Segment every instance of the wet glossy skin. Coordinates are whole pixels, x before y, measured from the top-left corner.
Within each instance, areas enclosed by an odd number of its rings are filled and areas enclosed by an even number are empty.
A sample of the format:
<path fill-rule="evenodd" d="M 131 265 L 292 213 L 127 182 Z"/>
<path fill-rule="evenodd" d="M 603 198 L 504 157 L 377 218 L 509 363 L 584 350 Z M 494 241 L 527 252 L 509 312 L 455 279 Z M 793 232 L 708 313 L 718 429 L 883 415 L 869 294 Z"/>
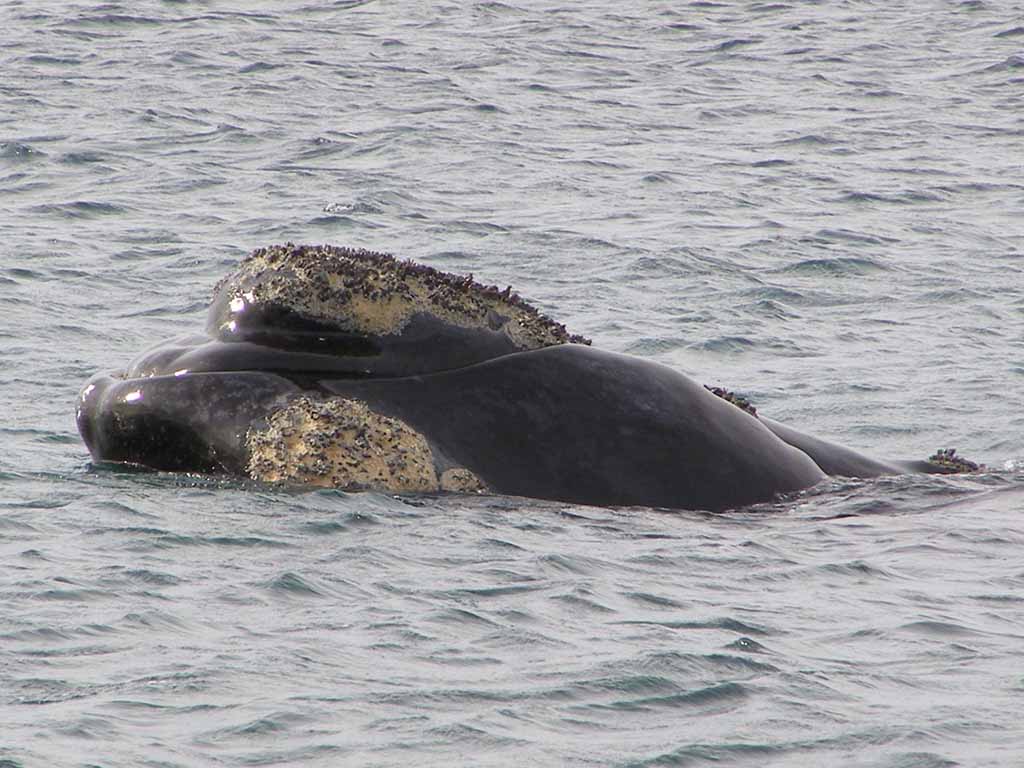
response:
<path fill-rule="evenodd" d="M 466 468 L 493 492 L 601 505 L 641 505 L 718 510 L 772 499 L 779 494 L 810 487 L 829 474 L 868 476 L 912 470 L 945 471 L 929 463 L 882 463 L 772 421 L 750 415 L 665 366 L 637 358 L 596 350 L 580 343 L 560 343 L 524 352 L 514 339 L 519 330 L 499 303 L 474 327 L 418 310 L 393 333 L 352 332 L 351 325 L 306 317 L 272 300 L 259 301 L 258 273 L 240 288 L 223 282 L 211 306 L 207 334 L 176 339 L 143 352 L 122 374 L 96 376 L 83 388 L 77 412 L 78 427 L 95 460 L 128 463 L 164 470 L 252 475 L 247 434 L 265 428 L 270 417 L 302 396 L 359 400 L 379 415 L 399 420 L 424 438 L 438 474 L 452 467 Z M 371 256 L 364 262 L 472 291 L 482 289 L 469 281 Z M 281 261 L 303 257 L 302 248 L 282 251 Z M 524 314 L 514 323 L 536 322 L 537 314 Z M 331 252 L 317 252 L 316 258 L 332 258 Z"/>
<path fill-rule="evenodd" d="M 79 411 L 79 427 L 96 460 L 135 462 L 159 469 L 242 474 L 246 464 L 244 433 L 289 399 L 304 391 L 363 400 L 374 410 L 403 420 L 425 435 L 439 457 L 472 470 L 495 492 L 585 503 L 719 509 L 771 499 L 777 493 L 809 487 L 825 476 L 808 456 L 779 439 L 760 422 L 668 368 L 650 362 L 576 345 L 564 345 L 499 357 L 477 365 L 420 376 L 388 378 L 354 378 L 312 373 L 310 358 L 293 370 L 172 373 L 131 379 L 96 377 L 84 391 Z M 204 356 L 193 349 L 166 363 L 177 371 L 182 358 Z M 229 353 L 207 345 L 216 360 Z"/>

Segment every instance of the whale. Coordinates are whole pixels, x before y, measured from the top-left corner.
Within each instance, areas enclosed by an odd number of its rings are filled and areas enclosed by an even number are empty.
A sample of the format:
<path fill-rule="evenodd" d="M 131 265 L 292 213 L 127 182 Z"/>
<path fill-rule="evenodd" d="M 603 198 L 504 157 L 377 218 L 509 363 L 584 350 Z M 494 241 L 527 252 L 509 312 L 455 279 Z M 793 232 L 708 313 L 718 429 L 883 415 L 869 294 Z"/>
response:
<path fill-rule="evenodd" d="M 166 471 L 239 477 L 270 484 L 406 493 L 489 493 L 603 506 L 641 506 L 719 511 L 772 501 L 812 487 L 830 475 L 862 478 L 907 472 L 946 473 L 979 469 L 947 449 L 921 461 L 881 461 L 767 418 L 737 395 L 708 388 L 663 364 L 597 348 L 511 291 L 369 250 L 288 243 L 255 250 L 215 287 L 204 331 L 156 344 L 120 370 L 94 375 L 81 390 L 75 411 L 78 428 L 95 464 L 122 464 Z"/>

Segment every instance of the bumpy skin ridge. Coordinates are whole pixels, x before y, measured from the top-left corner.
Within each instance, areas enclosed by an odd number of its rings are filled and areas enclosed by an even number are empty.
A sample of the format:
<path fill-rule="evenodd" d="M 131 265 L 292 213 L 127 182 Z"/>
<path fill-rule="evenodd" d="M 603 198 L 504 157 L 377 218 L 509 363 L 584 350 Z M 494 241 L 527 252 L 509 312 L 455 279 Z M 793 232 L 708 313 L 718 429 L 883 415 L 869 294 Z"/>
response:
<path fill-rule="evenodd" d="M 269 483 L 279 482 L 325 487 L 356 488 L 402 492 L 431 492 L 440 491 L 479 492 L 486 487 L 468 468 L 452 467 L 439 474 L 431 447 L 426 438 L 402 420 L 377 413 L 361 401 L 338 397 L 322 398 L 304 395 L 292 399 L 269 416 L 265 425 L 250 428 L 245 436 L 249 456 L 247 470 L 251 478 Z"/>
<path fill-rule="evenodd" d="M 231 326 L 234 308 L 252 304 L 279 304 L 307 318 L 345 327 L 350 333 L 382 336 L 399 333 L 416 313 L 428 314 L 464 328 L 486 328 L 492 331 L 503 330 L 521 351 L 566 343 L 591 344 L 588 339 L 568 332 L 564 326 L 545 315 L 510 290 L 477 283 L 471 276 L 458 276 L 378 252 L 325 245 L 295 245 L 290 243 L 257 249 L 216 286 L 209 331 L 218 336 Z"/>

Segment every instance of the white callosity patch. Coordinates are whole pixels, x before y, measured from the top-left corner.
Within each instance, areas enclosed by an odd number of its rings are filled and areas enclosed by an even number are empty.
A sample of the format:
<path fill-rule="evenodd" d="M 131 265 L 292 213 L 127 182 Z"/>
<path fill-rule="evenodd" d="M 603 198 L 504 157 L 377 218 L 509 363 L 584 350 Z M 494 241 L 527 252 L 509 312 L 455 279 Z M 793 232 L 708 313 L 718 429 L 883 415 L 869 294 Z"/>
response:
<path fill-rule="evenodd" d="M 324 487 L 356 488 L 402 492 L 431 492 L 435 491 L 478 492 L 485 490 L 484 484 L 468 469 L 457 467 L 438 472 L 432 450 L 425 437 L 403 421 L 374 412 L 364 402 L 339 397 L 320 399 L 302 395 L 270 415 L 263 429 L 251 428 L 245 438 L 249 453 L 248 472 L 253 479 L 268 482 L 281 482 Z"/>
<path fill-rule="evenodd" d="M 336 326 L 357 335 L 399 335 L 412 317 L 419 313 L 431 315 L 459 327 L 503 331 L 519 349 L 528 350 L 569 342 L 590 343 L 582 337 L 574 335 L 511 292 L 475 282 L 472 277 L 457 276 L 380 253 L 330 246 L 298 246 L 289 244 L 258 249 L 217 285 L 216 296 L 228 299 L 214 302 L 223 309 L 213 322 L 216 329 L 233 331 L 236 315 L 251 304 L 279 305 L 303 317 Z"/>

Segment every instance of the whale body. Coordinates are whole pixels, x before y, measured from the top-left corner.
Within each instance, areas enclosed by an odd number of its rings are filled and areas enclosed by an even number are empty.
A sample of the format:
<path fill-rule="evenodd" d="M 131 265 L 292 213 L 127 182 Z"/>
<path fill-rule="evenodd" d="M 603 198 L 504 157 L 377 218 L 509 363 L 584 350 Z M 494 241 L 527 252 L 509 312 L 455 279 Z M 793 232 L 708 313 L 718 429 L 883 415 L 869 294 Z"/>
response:
<path fill-rule="evenodd" d="M 865 477 L 909 471 L 946 472 L 970 468 L 952 461 L 883 463 L 740 408 L 663 364 L 594 348 L 510 292 L 370 251 L 290 244 L 257 250 L 217 286 L 204 333 L 163 343 L 142 354 L 121 373 L 96 375 L 83 387 L 77 410 L 78 428 L 94 459 L 173 471 L 235 475 L 272 483 L 416 493 L 444 491 L 497 493 L 588 504 L 720 510 L 762 502 L 813 486 L 828 475 Z"/>

